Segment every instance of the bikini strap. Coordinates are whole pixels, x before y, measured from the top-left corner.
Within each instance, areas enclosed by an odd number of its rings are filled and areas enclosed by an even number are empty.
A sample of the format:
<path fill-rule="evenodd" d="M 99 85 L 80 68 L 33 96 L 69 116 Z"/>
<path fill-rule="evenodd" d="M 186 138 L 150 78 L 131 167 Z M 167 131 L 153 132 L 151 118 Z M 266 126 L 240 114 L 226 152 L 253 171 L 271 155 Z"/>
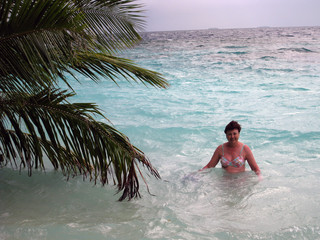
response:
<path fill-rule="evenodd" d="M 241 149 L 240 154 L 240 156 L 242 152 L 245 145 L 244 143 Z"/>
<path fill-rule="evenodd" d="M 224 144 L 222 144 L 222 156 L 224 156 Z"/>

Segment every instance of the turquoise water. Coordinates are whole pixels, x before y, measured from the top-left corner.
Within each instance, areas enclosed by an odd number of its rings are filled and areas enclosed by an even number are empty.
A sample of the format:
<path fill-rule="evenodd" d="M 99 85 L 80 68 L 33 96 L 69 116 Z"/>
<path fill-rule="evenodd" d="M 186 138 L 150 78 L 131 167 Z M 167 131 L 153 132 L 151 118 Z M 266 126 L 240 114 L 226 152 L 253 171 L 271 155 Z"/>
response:
<path fill-rule="evenodd" d="M 210 30 L 144 33 L 144 42 L 123 55 L 142 66 L 163 73 L 172 86 L 165 91 L 121 80 L 119 87 L 108 81 L 102 81 L 98 86 L 82 77 L 82 84 L 73 84 L 79 95 L 73 101 L 97 102 L 115 126 L 127 135 L 135 145 L 145 152 L 162 177 L 162 181 L 147 177 L 150 190 L 155 196 L 149 195 L 141 181 L 142 198 L 127 202 L 119 202 L 113 186 L 101 187 L 89 182 L 83 182 L 81 177 L 67 180 L 59 173 L 53 172 L 48 169 L 46 173 L 36 172 L 30 179 L 25 171 L 20 174 L 10 168 L 0 169 L 0 239 L 294 239 L 320 239 L 320 121 L 320 27 L 306 27 L 302 28 L 273 28 Z M 231 120 L 238 120 L 243 127 L 240 140 L 250 146 L 261 169 L 264 178 L 260 183 L 252 171 L 234 175 L 227 174 L 219 167 L 198 174 L 197 170 L 207 164 L 215 148 L 225 140 L 224 127 Z"/>

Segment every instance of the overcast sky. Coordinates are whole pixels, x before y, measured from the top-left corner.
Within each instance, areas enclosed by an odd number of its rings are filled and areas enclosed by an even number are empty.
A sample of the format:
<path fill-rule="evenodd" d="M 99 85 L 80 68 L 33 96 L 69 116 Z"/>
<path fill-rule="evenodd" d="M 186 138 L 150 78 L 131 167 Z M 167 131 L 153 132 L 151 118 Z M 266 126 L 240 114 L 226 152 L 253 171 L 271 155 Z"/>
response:
<path fill-rule="evenodd" d="M 145 31 L 187 30 L 214 28 L 239 28 L 268 26 L 272 27 L 295 26 L 320 26 L 320 0 L 141 0 L 137 1 L 144 4 L 147 26 Z"/>

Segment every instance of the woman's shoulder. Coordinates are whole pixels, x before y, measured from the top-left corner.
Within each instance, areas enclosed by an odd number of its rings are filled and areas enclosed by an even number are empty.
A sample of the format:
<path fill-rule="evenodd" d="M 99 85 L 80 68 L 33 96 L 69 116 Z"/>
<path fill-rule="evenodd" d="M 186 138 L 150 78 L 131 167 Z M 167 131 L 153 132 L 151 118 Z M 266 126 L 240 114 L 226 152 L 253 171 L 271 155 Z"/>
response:
<path fill-rule="evenodd" d="M 215 151 L 219 153 L 219 154 L 223 152 L 223 144 L 220 144 L 216 149 Z"/>
<path fill-rule="evenodd" d="M 243 143 L 243 150 L 246 152 L 251 152 L 251 151 L 250 147 L 246 144 Z"/>
<path fill-rule="evenodd" d="M 221 144 L 216 148 L 222 150 L 228 148 L 228 142 L 225 142 Z"/>

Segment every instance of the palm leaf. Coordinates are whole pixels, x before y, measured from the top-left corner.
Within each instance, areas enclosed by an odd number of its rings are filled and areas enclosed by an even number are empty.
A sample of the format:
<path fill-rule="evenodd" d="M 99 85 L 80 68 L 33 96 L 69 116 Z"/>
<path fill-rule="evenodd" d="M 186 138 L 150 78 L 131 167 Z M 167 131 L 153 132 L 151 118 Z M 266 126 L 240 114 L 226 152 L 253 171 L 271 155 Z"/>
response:
<path fill-rule="evenodd" d="M 2 54 L 0 61 L 0 90 L 8 92 L 24 90 L 25 91 L 38 90 L 44 87 L 48 87 L 54 84 L 57 76 L 63 77 L 60 67 L 71 59 L 77 42 L 82 47 L 90 41 L 90 36 L 83 34 L 85 27 L 82 15 L 76 12 L 77 8 L 71 2 L 59 0 L 55 1 L 24 0 L 2 0 L 0 7 L 0 12 L 3 13 L 0 17 L 0 51 Z"/>
<path fill-rule="evenodd" d="M 46 1 L 34 0 L 24 1 L 14 0 L 4 2 L 0 11 L 4 13 L 0 19 L 0 51 L 2 55 L 0 62 L 0 90 L 7 92 L 39 90 L 56 84 L 56 77 L 62 78 L 68 85 L 68 79 L 65 78 L 65 72 L 72 73 L 69 68 L 71 62 L 77 62 L 75 67 L 71 65 L 71 69 L 81 65 L 88 65 L 86 75 L 92 79 L 97 80 L 95 71 L 105 64 L 107 58 L 102 58 L 100 52 L 112 53 L 117 49 L 121 49 L 134 45 L 140 38 L 132 21 L 142 22 L 137 14 L 139 5 L 131 4 L 132 1 L 96 1 L 86 0 L 73 2 L 64 0 Z M 118 65 L 114 73 L 112 67 L 99 72 L 102 76 L 108 78 L 112 75 L 114 81 L 117 73 L 122 72 L 129 74 L 130 69 L 135 70 L 132 74 L 140 80 L 162 88 L 167 85 L 162 77 L 154 72 L 141 70 L 148 74 L 138 74 L 137 68 L 128 68 L 129 60 L 125 64 Z M 90 57 L 83 57 L 87 53 Z M 82 58 L 76 58 L 79 54 Z M 93 57 L 94 52 L 97 57 Z"/>
<path fill-rule="evenodd" d="M 92 114 L 104 116 L 94 104 L 82 103 L 69 104 L 66 100 L 74 94 L 63 91 L 52 91 L 46 90 L 34 95 L 27 95 L 14 98 L 10 96 L 2 97 L 0 101 L 0 113 L 1 117 L 0 126 L 0 151 L 3 155 L 5 164 L 9 163 L 22 167 L 27 167 L 31 176 L 32 167 L 44 169 L 44 160 L 46 156 L 56 169 L 61 169 L 66 176 L 82 174 L 95 181 L 99 180 L 103 184 L 107 184 L 111 178 L 117 184 L 119 191 L 124 190 L 120 200 L 139 196 L 139 185 L 135 162 L 139 162 L 149 170 L 155 177 L 160 178 L 159 174 L 153 167 L 150 162 L 143 153 L 129 142 L 128 138 L 106 123 L 98 122 L 93 119 Z"/>
<path fill-rule="evenodd" d="M 91 54 L 85 53 L 79 53 L 73 60 L 70 64 L 69 69 L 71 69 L 96 80 L 97 82 L 103 76 L 108 76 L 108 79 L 112 80 L 116 83 L 120 76 L 128 80 L 137 81 L 141 81 L 144 85 L 148 84 L 154 87 L 165 88 L 169 86 L 168 82 L 162 77 L 162 75 L 156 72 L 142 68 L 136 65 L 130 60 L 100 53 L 95 53 Z M 71 70 L 69 74 L 72 74 Z"/>
<path fill-rule="evenodd" d="M 136 4 L 131 0 L 78 0 L 77 5 L 85 16 L 85 20 L 88 26 L 86 29 L 90 35 L 95 35 L 98 42 L 104 46 L 110 46 L 110 51 L 112 52 L 116 49 L 123 49 L 134 46 L 141 38 L 138 31 L 143 29 L 145 23 L 141 14 L 142 4 Z"/>
<path fill-rule="evenodd" d="M 87 103 L 70 103 L 66 100 L 74 94 L 58 90 L 58 80 L 62 79 L 71 88 L 65 73 L 73 75 L 76 71 L 97 82 L 104 78 L 117 82 L 119 77 L 166 89 L 168 84 L 159 73 L 138 67 L 131 61 L 113 55 L 119 51 L 132 46 L 140 40 L 138 31 L 143 25 L 140 6 L 130 0 L 0 0 L 0 51 L 2 55 L 0 61 L 0 164 L 11 164 L 18 167 L 27 167 L 30 175 L 33 168 L 44 168 L 44 159 L 48 157 L 55 169 L 61 169 L 65 175 L 82 174 L 92 180 L 107 183 L 111 180 L 118 185 L 119 191 L 124 190 L 120 200 L 139 196 L 139 183 L 136 169 L 141 173 L 136 163 L 141 162 L 154 176 L 159 177 L 158 173 L 153 167 L 142 151 L 131 145 L 127 137 L 116 130 L 109 124 L 95 120 L 95 116 L 104 117 L 96 105 Z"/>

